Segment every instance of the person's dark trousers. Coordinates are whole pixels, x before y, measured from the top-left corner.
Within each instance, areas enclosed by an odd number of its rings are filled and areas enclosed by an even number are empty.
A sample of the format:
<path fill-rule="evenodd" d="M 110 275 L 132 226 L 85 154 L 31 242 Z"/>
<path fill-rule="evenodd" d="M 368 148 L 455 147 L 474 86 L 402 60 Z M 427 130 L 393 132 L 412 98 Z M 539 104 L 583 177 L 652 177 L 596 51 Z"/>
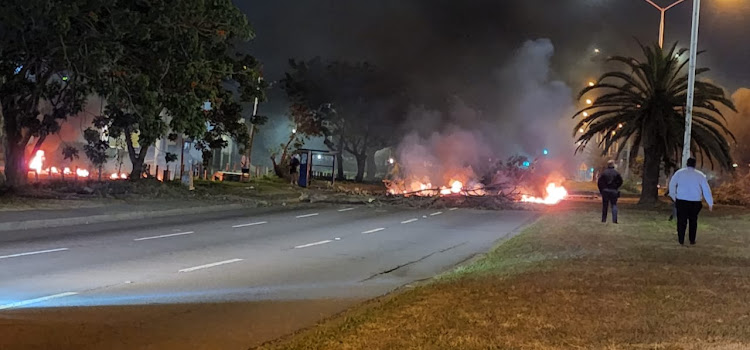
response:
<path fill-rule="evenodd" d="M 601 192 L 602 198 L 602 222 L 607 222 L 608 208 L 611 204 L 612 212 L 612 219 L 614 223 L 618 223 L 618 208 L 617 206 L 618 196 L 617 192 L 605 190 Z"/>
<path fill-rule="evenodd" d="M 677 218 L 677 222 L 678 240 L 680 244 L 684 244 L 686 231 L 689 225 L 689 239 L 691 244 L 695 244 L 697 233 L 697 223 L 698 215 L 702 208 L 702 202 L 698 201 L 687 201 L 678 199 L 676 202 Z"/>

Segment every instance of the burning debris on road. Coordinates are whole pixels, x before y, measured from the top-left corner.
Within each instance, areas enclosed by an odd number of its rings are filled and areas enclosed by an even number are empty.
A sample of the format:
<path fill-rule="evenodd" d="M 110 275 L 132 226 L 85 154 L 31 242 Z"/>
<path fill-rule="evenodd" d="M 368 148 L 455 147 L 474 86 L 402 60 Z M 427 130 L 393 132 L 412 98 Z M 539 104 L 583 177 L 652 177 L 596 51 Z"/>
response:
<path fill-rule="evenodd" d="M 442 177 L 448 179 L 440 185 L 434 186 L 429 176 L 424 176 L 420 178 L 403 174 L 396 163 L 390 179 L 384 181 L 389 196 L 406 198 L 415 197 L 429 197 L 446 198 L 465 197 L 469 198 L 484 197 L 500 198 L 512 202 L 517 202 L 550 205 L 556 205 L 568 196 L 568 191 L 561 185 L 564 179 L 560 176 L 548 176 L 540 177 L 535 174 L 535 166 L 539 161 L 530 162 L 524 157 L 517 156 L 511 158 L 506 162 L 497 163 L 486 169 L 487 174 L 480 178 L 470 166 L 453 171 L 447 170 L 447 174 L 452 174 Z M 425 169 L 433 168 L 430 163 L 425 163 Z"/>

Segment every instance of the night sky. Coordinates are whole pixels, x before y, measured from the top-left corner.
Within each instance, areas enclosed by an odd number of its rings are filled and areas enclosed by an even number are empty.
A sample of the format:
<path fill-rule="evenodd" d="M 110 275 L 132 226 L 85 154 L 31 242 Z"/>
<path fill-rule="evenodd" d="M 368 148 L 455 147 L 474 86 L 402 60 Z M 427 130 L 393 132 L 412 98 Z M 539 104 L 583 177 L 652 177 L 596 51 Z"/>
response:
<path fill-rule="evenodd" d="M 505 95 L 512 94 L 512 86 L 497 84 L 497 75 L 526 41 L 544 38 L 550 39 L 555 51 L 551 64 L 551 79 L 563 80 L 574 93 L 588 81 L 597 77 L 606 67 L 592 54 L 595 47 L 602 51 L 600 58 L 610 55 L 641 55 L 635 39 L 651 44 L 658 40 L 659 12 L 643 0 L 380 0 L 295 0 L 245 1 L 235 0 L 236 4 L 246 13 L 256 33 L 256 38 L 245 49 L 263 61 L 265 77 L 270 80 L 279 80 L 286 69 L 288 58 L 308 59 L 318 56 L 327 59 L 368 60 L 389 71 L 402 75 L 409 82 L 412 95 L 424 99 L 449 99 L 455 95 L 472 108 L 498 114 L 497 102 Z M 748 47 L 750 23 L 742 18 L 750 15 L 750 0 L 703 0 L 699 49 L 708 51 L 699 57 L 699 66 L 709 66 L 713 71 L 704 76 L 724 86 L 730 94 L 738 88 L 750 85 L 750 51 Z M 678 40 L 681 47 L 689 47 L 692 1 L 688 0 L 667 12 L 665 47 Z M 273 90 L 261 110 L 272 117 L 285 112 L 283 93 Z M 264 145 L 273 145 L 283 133 L 272 133 L 262 136 Z M 656 0 L 659 4 L 668 5 L 673 0 Z"/>
<path fill-rule="evenodd" d="M 526 39 L 550 38 L 558 51 L 554 60 L 556 72 L 572 83 L 578 70 L 574 65 L 594 47 L 600 47 L 605 54 L 634 54 L 635 37 L 644 42 L 655 42 L 658 34 L 659 12 L 642 0 L 410 0 L 301 0 L 237 1 L 237 5 L 247 14 L 258 35 L 248 50 L 264 62 L 267 76 L 273 79 L 282 73 L 288 58 L 310 58 L 316 56 L 357 60 L 370 60 L 386 68 L 402 72 L 416 83 L 455 92 L 479 83 Z M 746 64 L 750 59 L 749 39 L 750 23 L 742 18 L 750 15 L 750 1 L 734 0 L 703 0 L 702 10 L 700 48 L 708 51 L 699 62 L 714 69 L 711 77 L 730 89 L 750 85 L 750 71 Z M 667 12 L 666 43 L 677 41 L 685 47 L 689 42 L 692 1 L 688 0 Z M 672 0 L 661 0 L 661 4 L 667 5 Z"/>

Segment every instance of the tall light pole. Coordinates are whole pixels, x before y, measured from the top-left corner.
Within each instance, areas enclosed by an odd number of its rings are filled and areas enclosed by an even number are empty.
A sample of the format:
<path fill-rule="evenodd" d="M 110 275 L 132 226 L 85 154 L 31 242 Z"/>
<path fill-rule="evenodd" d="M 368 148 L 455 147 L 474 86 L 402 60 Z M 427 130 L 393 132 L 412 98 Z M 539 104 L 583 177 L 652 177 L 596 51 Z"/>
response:
<path fill-rule="evenodd" d="M 693 9 L 692 22 L 689 67 L 685 123 L 685 127 L 684 142 L 682 158 L 682 166 L 687 167 L 687 161 L 691 155 L 691 141 L 692 119 L 694 100 L 694 94 L 696 75 L 697 46 L 698 42 L 698 34 L 700 14 L 700 0 L 693 0 Z"/>
<path fill-rule="evenodd" d="M 686 0 L 679 0 L 666 7 L 662 7 L 658 5 L 652 0 L 644 0 L 659 10 L 661 14 L 660 28 L 659 35 L 659 46 L 663 48 L 664 35 L 665 27 L 665 15 L 668 10 L 681 3 Z"/>

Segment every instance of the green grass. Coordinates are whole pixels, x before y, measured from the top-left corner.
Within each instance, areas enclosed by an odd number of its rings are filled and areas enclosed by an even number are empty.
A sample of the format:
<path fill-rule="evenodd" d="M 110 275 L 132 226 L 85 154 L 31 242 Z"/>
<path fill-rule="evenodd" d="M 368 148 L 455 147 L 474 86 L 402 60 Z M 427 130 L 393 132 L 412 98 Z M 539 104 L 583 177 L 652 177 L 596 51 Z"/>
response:
<path fill-rule="evenodd" d="M 516 237 L 499 246 L 480 261 L 444 274 L 431 283 L 371 302 L 287 339 L 260 348 L 266 349 L 750 349 L 750 211 L 736 208 L 720 208 L 714 213 L 703 213 L 697 246 L 688 248 L 677 245 L 674 222 L 667 222 L 668 210 L 646 211 L 627 206 L 622 207 L 621 225 L 600 224 L 595 206 L 579 206 L 575 209 L 557 208 Z"/>

